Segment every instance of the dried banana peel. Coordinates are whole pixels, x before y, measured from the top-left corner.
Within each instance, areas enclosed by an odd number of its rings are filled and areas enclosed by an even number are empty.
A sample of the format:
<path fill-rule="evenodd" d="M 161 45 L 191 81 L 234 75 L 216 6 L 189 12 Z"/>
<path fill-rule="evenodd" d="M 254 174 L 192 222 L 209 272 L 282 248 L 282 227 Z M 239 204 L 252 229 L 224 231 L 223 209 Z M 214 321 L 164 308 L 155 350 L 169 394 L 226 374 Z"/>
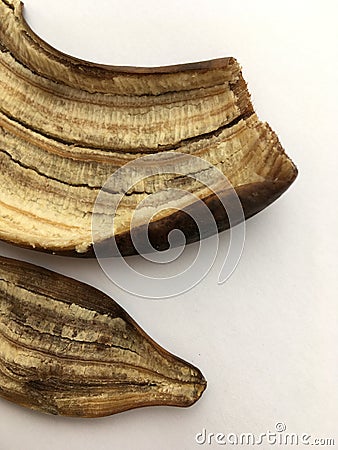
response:
<path fill-rule="evenodd" d="M 198 369 L 167 352 L 152 340 L 130 317 L 121 307 L 100 291 L 72 279 L 26 263 L 0 257 L 0 395 L 15 403 L 47 413 L 83 417 L 96 417 L 109 415 L 138 407 L 154 405 L 190 406 L 199 399 L 206 387 L 206 382 Z"/>
<path fill-rule="evenodd" d="M 240 66 L 233 57 L 198 63 L 155 68 L 141 68 L 106 66 L 85 62 L 61 53 L 44 42 L 29 28 L 22 15 L 22 4 L 17 0 L 0 0 L 0 239 L 24 246 L 58 253 L 90 254 L 93 242 L 91 230 L 94 203 L 102 186 L 115 170 L 143 155 L 172 151 L 201 157 L 222 171 L 236 190 L 247 218 L 259 212 L 282 194 L 296 178 L 297 170 L 282 148 L 276 135 L 267 124 L 259 121 L 253 109 Z M 214 193 L 188 176 L 184 178 L 174 173 L 169 176 L 149 176 L 141 185 L 132 187 L 116 218 L 113 233 L 123 255 L 136 253 L 129 236 L 132 213 L 152 193 L 160 194 L 172 187 L 182 187 L 204 201 L 215 216 L 219 231 L 228 227 L 227 215 Z M 189 242 L 199 239 L 198 231 L 194 230 L 185 214 L 180 214 L 180 204 L 153 218 L 149 228 L 153 245 L 159 249 L 167 247 L 166 234 L 175 228 L 181 229 Z M 194 167 L 182 167 L 186 173 L 194 173 Z M 221 187 L 218 194 L 223 195 Z"/>

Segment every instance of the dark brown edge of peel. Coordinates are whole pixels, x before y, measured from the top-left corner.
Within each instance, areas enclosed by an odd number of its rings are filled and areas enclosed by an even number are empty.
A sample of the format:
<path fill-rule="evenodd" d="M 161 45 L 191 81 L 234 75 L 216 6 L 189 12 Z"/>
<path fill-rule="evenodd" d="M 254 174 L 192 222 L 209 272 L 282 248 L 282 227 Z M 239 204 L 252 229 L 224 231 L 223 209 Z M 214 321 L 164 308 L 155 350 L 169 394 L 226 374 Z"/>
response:
<path fill-rule="evenodd" d="M 289 179 L 281 181 L 268 181 L 252 183 L 235 188 L 237 194 L 242 206 L 245 220 L 249 219 L 267 207 L 280 197 L 291 185 L 297 177 L 298 171 L 296 167 L 292 164 L 292 173 Z M 157 251 L 168 250 L 168 242 L 167 237 L 170 231 L 177 229 L 183 231 L 186 237 L 186 243 L 190 244 L 200 239 L 198 230 L 188 213 L 193 213 L 195 209 L 200 207 L 199 202 L 195 202 L 183 211 L 178 211 L 164 218 L 150 223 L 148 230 L 150 242 Z M 229 229 L 229 222 L 228 217 L 222 202 L 223 195 L 227 195 L 226 191 L 213 194 L 202 200 L 210 210 L 214 217 L 217 225 L 218 233 Z M 45 253 L 78 258 L 95 258 L 96 256 L 92 244 L 85 253 L 80 253 L 74 250 L 47 249 L 36 245 L 34 249 Z M 113 256 L 130 256 L 139 254 L 132 243 L 130 232 L 127 232 L 120 235 L 116 236 L 116 242 L 120 251 L 120 255 Z M 2 240 L 8 243 L 23 248 L 34 250 L 31 246 L 21 243 Z M 144 227 L 140 227 L 139 229 L 135 229 L 135 233 L 144 233 Z M 109 240 L 101 242 L 99 247 L 104 249 L 105 244 Z"/>
<path fill-rule="evenodd" d="M 82 71 L 89 72 L 96 71 L 95 75 L 103 75 L 106 70 L 107 75 L 111 77 L 112 73 L 136 75 L 143 74 L 163 74 L 178 73 L 188 71 L 207 71 L 215 69 L 215 70 L 225 68 L 232 64 L 236 63 L 236 59 L 233 57 L 226 57 L 218 58 L 202 61 L 170 65 L 149 67 L 135 66 L 123 66 L 103 64 L 87 61 L 67 54 L 53 47 L 36 34 L 31 28 L 27 22 L 23 14 L 24 2 L 20 2 L 18 13 L 23 25 L 24 26 L 29 37 L 34 37 L 34 40 L 51 55 L 59 59 L 62 57 L 64 63 L 67 63 L 71 66 L 80 67 Z"/>
<path fill-rule="evenodd" d="M 197 226 L 191 217 L 196 217 L 195 210 L 200 207 L 199 202 L 195 202 L 183 211 L 178 211 L 165 218 L 150 223 L 148 230 L 149 239 L 153 247 L 158 251 L 163 251 L 169 249 L 169 244 L 167 238 L 170 232 L 175 229 L 180 229 L 185 234 L 186 240 L 186 245 L 200 240 L 200 234 Z M 282 195 L 291 185 L 298 174 L 296 170 L 291 180 L 285 181 L 267 181 L 260 183 L 252 183 L 239 187 L 235 189 L 242 206 L 245 220 L 249 219 L 267 207 Z M 229 219 L 226 211 L 223 205 L 227 203 L 226 198 L 228 191 L 223 191 L 209 196 L 202 201 L 207 205 L 213 216 L 217 225 L 218 232 L 224 231 L 230 228 Z M 123 256 L 131 256 L 137 254 L 129 232 L 116 237 L 116 241 L 121 253 L 123 248 Z M 146 226 L 134 230 L 135 236 L 139 233 L 145 233 Z M 103 248 L 105 243 L 103 242 L 100 247 Z M 92 247 L 89 251 L 93 252 Z M 239 222 L 231 225 L 237 225 Z"/>
<path fill-rule="evenodd" d="M 145 404 L 131 405 L 133 404 L 127 405 L 116 412 L 108 412 L 97 414 L 68 414 L 59 412 L 55 407 L 48 405 L 44 405 L 44 408 L 36 405 L 32 405 L 24 395 L 16 394 L 15 396 L 7 394 L 5 391 L 1 392 L 1 399 L 17 406 L 26 408 L 32 412 L 42 414 L 64 417 L 71 419 L 99 419 L 105 417 L 109 417 L 118 414 L 122 414 L 133 410 L 137 410 L 150 407 L 170 407 L 189 408 L 199 401 L 207 387 L 206 382 L 205 385 L 199 385 L 204 388 L 194 400 L 185 404 L 173 401 L 164 404 L 159 401 L 161 400 L 154 400 Z"/>

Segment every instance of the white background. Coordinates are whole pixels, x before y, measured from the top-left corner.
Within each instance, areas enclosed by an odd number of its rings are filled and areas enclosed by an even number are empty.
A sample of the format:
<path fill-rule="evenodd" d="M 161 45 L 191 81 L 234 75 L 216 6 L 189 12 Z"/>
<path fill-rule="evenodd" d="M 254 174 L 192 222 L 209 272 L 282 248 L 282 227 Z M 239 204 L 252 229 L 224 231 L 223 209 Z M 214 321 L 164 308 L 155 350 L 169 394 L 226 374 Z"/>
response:
<path fill-rule="evenodd" d="M 199 402 L 189 409 L 162 407 L 141 409 L 102 419 L 85 420 L 46 416 L 0 400 L 0 450 L 113 449 L 195 449 L 195 434 L 206 428 L 208 432 L 261 433 L 274 429 L 276 422 L 285 422 L 288 432 L 311 434 L 315 438 L 338 438 L 337 383 L 338 379 L 337 274 L 338 187 L 337 110 L 338 98 L 337 1 L 294 1 L 162 0 L 103 0 L 94 2 L 90 0 L 26 0 L 26 16 L 33 29 L 55 47 L 73 55 L 98 62 L 125 65 L 159 65 L 201 60 L 230 55 L 240 60 L 257 111 L 261 118 L 269 122 L 299 169 L 299 178 L 282 198 L 247 223 L 247 235 L 244 252 L 237 270 L 224 286 L 217 285 L 218 267 L 213 268 L 209 274 L 196 288 L 177 298 L 159 301 L 136 298 L 117 289 L 104 275 L 95 260 L 78 260 L 40 254 L 0 244 L 0 253 L 39 264 L 87 282 L 110 294 L 129 312 L 152 337 L 167 349 L 198 366 L 208 380 L 208 388 Z M 220 242 L 226 244 L 228 234 L 223 232 Z"/>

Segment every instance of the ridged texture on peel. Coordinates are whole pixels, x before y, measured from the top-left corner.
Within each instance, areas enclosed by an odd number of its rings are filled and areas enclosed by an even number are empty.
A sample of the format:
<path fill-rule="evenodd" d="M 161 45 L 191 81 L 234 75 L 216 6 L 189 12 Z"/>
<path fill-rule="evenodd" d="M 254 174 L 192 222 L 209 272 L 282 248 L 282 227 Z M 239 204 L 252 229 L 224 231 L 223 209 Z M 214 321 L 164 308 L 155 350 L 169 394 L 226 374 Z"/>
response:
<path fill-rule="evenodd" d="M 0 238 L 20 245 L 56 252 L 89 253 L 92 242 L 91 227 L 94 202 L 102 186 L 113 172 L 126 163 L 146 154 L 154 154 L 165 151 L 174 151 L 201 157 L 221 170 L 232 184 L 240 197 L 246 218 L 257 213 L 273 201 L 289 187 L 297 175 L 296 168 L 284 152 L 276 135 L 267 124 L 260 122 L 254 112 L 240 66 L 233 57 L 191 64 L 154 68 L 139 68 L 96 65 L 67 56 L 52 48 L 33 33 L 24 21 L 20 2 L 16 0 L 0 0 L 0 213 Z M 173 174 L 165 177 L 149 177 L 141 187 L 131 189 L 116 220 L 114 234 L 123 245 L 119 248 L 123 254 L 135 253 L 133 246 L 127 243 L 131 216 L 138 204 L 154 192 L 160 193 L 172 187 L 181 187 L 204 200 L 211 194 L 191 179 Z M 169 222 L 180 227 L 187 234 L 189 226 L 171 210 L 156 219 L 155 229 L 164 230 Z M 152 243 L 158 248 L 166 248 L 167 240 L 153 233 Z M 219 230 L 228 227 L 224 215 L 217 220 Z M 186 237 L 191 242 L 199 238 L 197 232 Z"/>
<path fill-rule="evenodd" d="M 140 328 L 120 306 L 101 292 L 80 282 L 29 264 L 0 257 L 0 396 L 27 407 L 48 413 L 84 417 L 100 417 L 139 407 L 155 405 L 189 406 L 197 401 L 206 387 L 206 382 L 198 369 L 169 353 L 158 345 Z"/>

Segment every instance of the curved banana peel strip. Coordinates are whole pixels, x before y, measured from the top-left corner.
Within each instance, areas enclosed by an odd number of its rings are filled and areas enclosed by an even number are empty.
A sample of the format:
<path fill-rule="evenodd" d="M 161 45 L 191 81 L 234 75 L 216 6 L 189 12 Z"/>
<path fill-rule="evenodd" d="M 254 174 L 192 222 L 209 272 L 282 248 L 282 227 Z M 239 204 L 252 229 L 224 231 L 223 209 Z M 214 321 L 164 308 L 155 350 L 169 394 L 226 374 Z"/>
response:
<path fill-rule="evenodd" d="M 153 341 L 116 302 L 98 290 L 72 279 L 23 262 L 0 257 L 0 396 L 24 406 L 47 413 L 83 417 L 100 417 L 139 407 L 155 405 L 190 406 L 199 399 L 206 387 L 206 382 L 199 370 L 188 363 L 169 353 Z"/>
<path fill-rule="evenodd" d="M 91 230 L 93 206 L 101 188 L 115 170 L 143 155 L 175 152 L 202 157 L 225 174 L 239 196 L 246 218 L 259 212 L 281 195 L 297 177 L 297 169 L 284 152 L 276 135 L 267 124 L 260 121 L 254 112 L 239 63 L 232 57 L 197 63 L 154 68 L 117 67 L 94 64 L 68 56 L 54 49 L 33 33 L 22 16 L 22 4 L 17 0 L 0 0 L 0 155 L 1 161 L 0 184 L 0 239 L 27 247 L 65 254 L 91 254 L 93 241 Z M 188 176 L 183 178 L 174 173 L 166 176 L 149 177 L 140 185 L 131 187 L 115 221 L 113 233 L 123 255 L 136 253 L 130 238 L 130 225 L 133 212 L 148 196 L 164 192 L 172 187 L 182 187 L 207 203 L 215 217 L 219 231 L 229 227 L 226 213 L 220 206 L 217 195 Z M 167 248 L 166 234 L 176 227 L 185 232 L 188 243 L 199 239 L 198 231 L 192 231 L 190 221 L 177 209 L 168 209 L 154 218 L 149 225 L 152 243 L 158 249 Z M 194 173 L 194 167 L 184 167 L 185 173 Z"/>

